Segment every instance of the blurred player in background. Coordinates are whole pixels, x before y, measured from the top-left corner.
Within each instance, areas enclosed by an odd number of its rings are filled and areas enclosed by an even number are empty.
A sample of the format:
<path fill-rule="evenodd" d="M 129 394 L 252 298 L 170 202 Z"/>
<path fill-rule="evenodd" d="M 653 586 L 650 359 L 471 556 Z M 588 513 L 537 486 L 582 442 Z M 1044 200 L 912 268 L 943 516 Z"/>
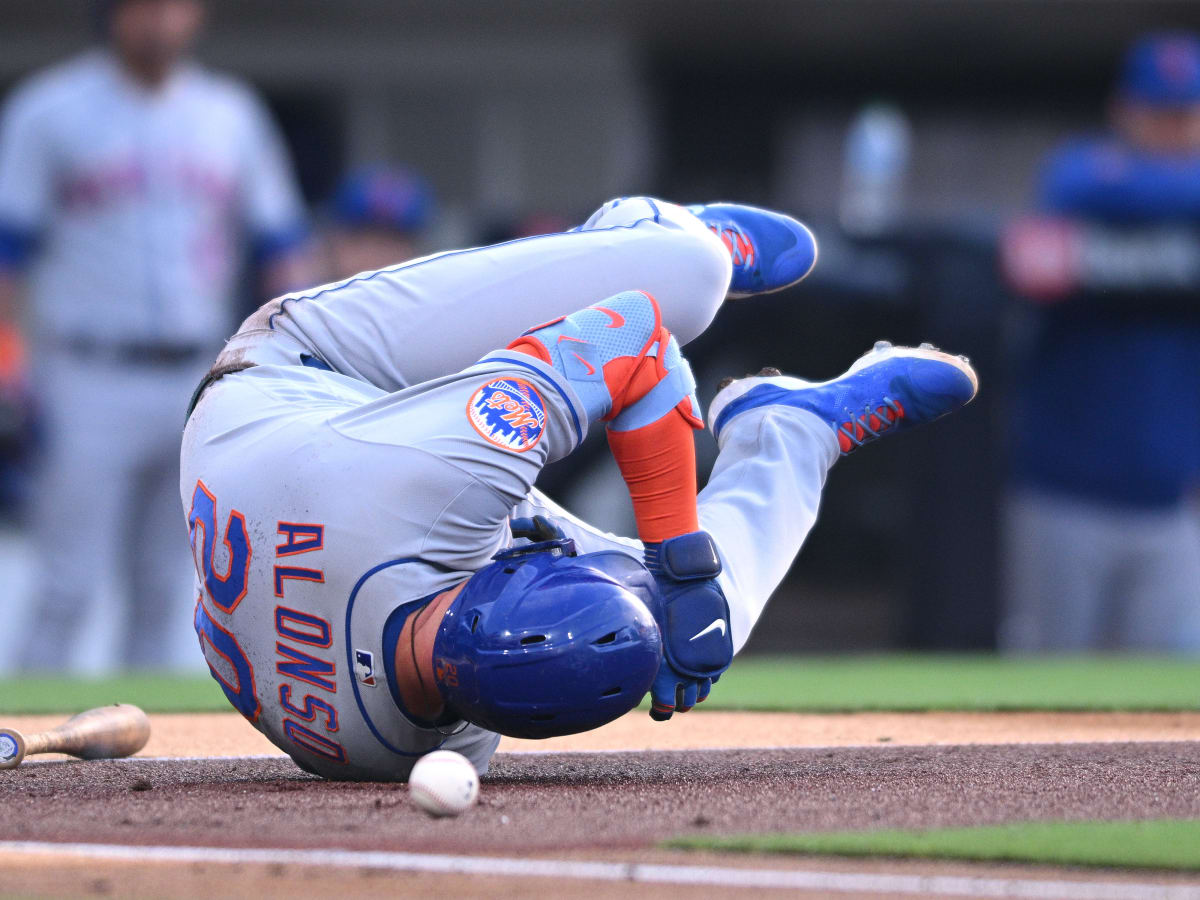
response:
<path fill-rule="evenodd" d="M 1052 156 L 1042 174 L 1039 211 L 1055 219 L 1025 224 L 1009 235 L 1006 268 L 1023 295 L 1039 301 L 1039 336 L 1027 364 L 1017 401 L 1014 493 L 1008 520 L 1008 605 L 999 643 L 1009 650 L 1080 650 L 1100 647 L 1183 652 L 1200 652 L 1200 527 L 1189 496 L 1200 474 L 1200 110 L 1200 39 L 1179 34 L 1146 36 L 1131 48 L 1111 110 L 1111 133 L 1073 141 Z"/>
<path fill-rule="evenodd" d="M 185 626 L 189 606 L 175 593 L 188 558 L 180 550 L 182 528 L 176 503 L 178 437 L 189 392 L 237 318 L 237 285 L 248 246 L 263 278 L 263 294 L 272 295 L 303 283 L 304 212 L 283 145 L 262 103 L 244 86 L 185 61 L 206 12 L 201 0 L 112 0 L 95 5 L 104 45 L 33 77 L 11 93 L 0 124 L 0 324 L 22 323 L 30 341 L 34 389 L 45 424 L 46 443 L 33 493 L 33 527 L 42 581 L 35 599 L 33 628 L 22 644 L 25 668 L 70 668 L 79 626 L 105 587 L 123 584 L 132 612 L 125 646 L 113 648 L 120 664 L 140 668 L 176 665 L 168 635 Z"/>
<path fill-rule="evenodd" d="M 435 207 L 435 198 L 429 183 L 419 175 L 401 167 L 371 166 L 352 170 L 345 175 L 336 190 L 329 211 L 329 222 L 325 236 L 328 269 L 327 280 L 338 280 L 360 272 L 379 269 L 419 256 L 422 235 L 432 219 Z"/>
<path fill-rule="evenodd" d="M 27 467 L 32 434 L 32 405 L 28 383 L 28 369 L 24 341 L 15 324 L 0 322 L 0 521 L 5 521 L 19 508 L 27 486 Z"/>

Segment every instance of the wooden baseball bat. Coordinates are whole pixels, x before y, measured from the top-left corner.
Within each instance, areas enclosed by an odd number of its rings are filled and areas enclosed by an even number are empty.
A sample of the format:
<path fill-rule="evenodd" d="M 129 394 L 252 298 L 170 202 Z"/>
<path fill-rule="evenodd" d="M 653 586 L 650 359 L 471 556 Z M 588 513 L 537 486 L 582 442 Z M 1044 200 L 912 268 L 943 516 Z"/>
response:
<path fill-rule="evenodd" d="M 27 755 L 46 753 L 62 753 L 85 759 L 109 759 L 131 756 L 143 748 L 150 737 L 150 724 L 147 716 L 140 708 L 127 704 L 116 704 L 80 713 L 54 729 L 25 736 L 14 729 L 0 729 L 0 770 L 16 768 Z"/>

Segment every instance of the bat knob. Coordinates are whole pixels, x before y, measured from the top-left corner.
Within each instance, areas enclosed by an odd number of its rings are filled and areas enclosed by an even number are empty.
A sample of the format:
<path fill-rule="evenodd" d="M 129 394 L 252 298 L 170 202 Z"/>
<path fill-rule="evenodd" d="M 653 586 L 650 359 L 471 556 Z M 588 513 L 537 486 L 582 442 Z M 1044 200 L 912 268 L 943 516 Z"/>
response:
<path fill-rule="evenodd" d="M 0 729 L 0 770 L 11 769 L 19 765 L 22 761 L 26 752 L 26 742 L 20 733 L 12 729 Z"/>

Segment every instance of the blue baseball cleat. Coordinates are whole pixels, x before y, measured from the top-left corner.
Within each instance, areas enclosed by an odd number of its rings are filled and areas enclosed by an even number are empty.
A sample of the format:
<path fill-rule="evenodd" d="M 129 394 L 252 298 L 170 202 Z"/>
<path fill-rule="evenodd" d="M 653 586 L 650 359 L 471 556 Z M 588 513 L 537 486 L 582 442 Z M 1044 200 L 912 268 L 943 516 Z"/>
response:
<path fill-rule="evenodd" d="M 768 405 L 783 405 L 808 410 L 827 422 L 836 434 L 842 455 L 886 435 L 940 418 L 972 401 L 978 390 L 978 377 L 966 358 L 943 353 L 927 343 L 918 348 L 896 347 L 882 340 L 841 376 L 830 381 L 817 383 L 775 374 L 771 370 L 733 382 L 720 390 L 709 411 L 714 434 L 718 436 L 727 423 L 742 412 Z"/>
<path fill-rule="evenodd" d="M 713 203 L 686 207 L 722 240 L 731 256 L 734 265 L 728 296 L 739 298 L 781 290 L 798 282 L 808 275 L 815 265 L 818 253 L 815 237 L 804 224 L 783 214 L 747 205 L 727 203 Z"/>

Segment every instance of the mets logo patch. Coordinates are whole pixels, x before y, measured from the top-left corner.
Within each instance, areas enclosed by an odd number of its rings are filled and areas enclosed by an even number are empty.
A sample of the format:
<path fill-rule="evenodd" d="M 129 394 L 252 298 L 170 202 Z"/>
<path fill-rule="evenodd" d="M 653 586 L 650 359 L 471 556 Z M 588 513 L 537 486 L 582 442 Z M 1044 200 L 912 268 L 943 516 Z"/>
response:
<path fill-rule="evenodd" d="M 506 377 L 493 380 L 480 387 L 472 396 L 467 406 L 467 416 L 478 433 L 494 445 L 520 453 L 526 452 L 536 445 L 544 432 L 546 421 L 545 403 L 537 389 L 523 379 Z"/>

